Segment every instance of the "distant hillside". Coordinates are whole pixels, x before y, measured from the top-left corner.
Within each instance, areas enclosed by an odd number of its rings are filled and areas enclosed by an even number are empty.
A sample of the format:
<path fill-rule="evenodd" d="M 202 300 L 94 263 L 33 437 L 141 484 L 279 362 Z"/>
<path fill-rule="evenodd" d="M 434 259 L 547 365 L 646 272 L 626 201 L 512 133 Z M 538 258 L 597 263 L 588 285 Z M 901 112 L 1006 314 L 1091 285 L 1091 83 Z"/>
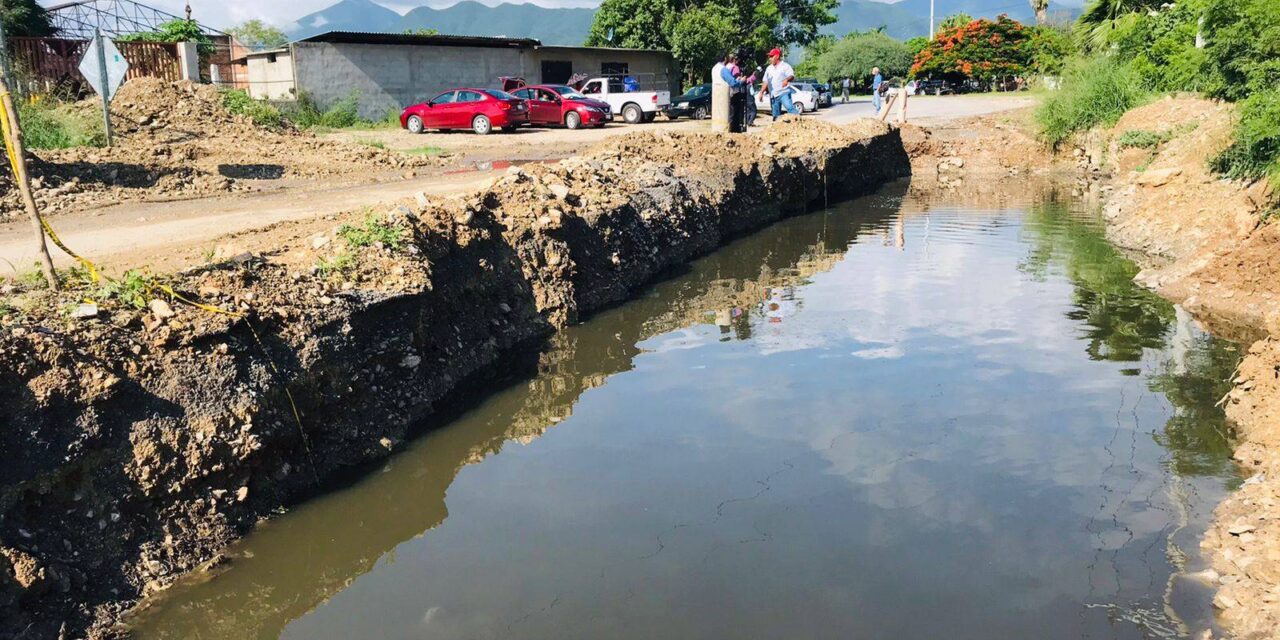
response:
<path fill-rule="evenodd" d="M 423 29 L 434 29 L 443 34 L 535 38 L 547 44 L 577 45 L 585 41 L 594 13 L 593 9 L 550 9 L 531 4 L 502 4 L 492 7 L 468 0 L 443 9 L 418 7 L 402 15 L 371 0 L 341 0 L 328 8 L 299 18 L 288 31 L 293 38 L 300 38 L 332 30 L 398 33 Z M 836 35 L 884 27 L 889 35 L 902 39 L 927 35 L 929 24 L 929 0 L 904 0 L 894 3 L 878 2 L 874 0 L 844 0 L 835 11 L 837 22 L 822 29 L 824 33 Z M 1029 22 L 1035 18 L 1029 3 L 1010 0 L 935 0 L 935 16 L 939 22 L 945 17 L 962 12 L 977 17 L 994 17 L 1003 12 L 1020 21 Z M 1051 1 L 1050 13 L 1061 17 L 1072 18 L 1080 13 L 1079 6 Z"/>
<path fill-rule="evenodd" d="M 433 28 L 444 34 L 455 34 L 536 38 L 545 44 L 562 45 L 580 45 L 585 39 L 594 15 L 594 9 L 550 9 L 531 4 L 504 4 L 492 7 L 471 1 L 464 1 L 444 9 L 414 8 L 396 24 L 396 30 L 414 30 L 424 28 Z"/>
<path fill-rule="evenodd" d="M 370 0 L 343 0 L 325 9 L 299 18 L 292 27 L 287 30 L 292 38 L 301 38 L 329 31 L 355 31 L 378 32 L 393 31 L 402 18 L 400 14 Z"/>

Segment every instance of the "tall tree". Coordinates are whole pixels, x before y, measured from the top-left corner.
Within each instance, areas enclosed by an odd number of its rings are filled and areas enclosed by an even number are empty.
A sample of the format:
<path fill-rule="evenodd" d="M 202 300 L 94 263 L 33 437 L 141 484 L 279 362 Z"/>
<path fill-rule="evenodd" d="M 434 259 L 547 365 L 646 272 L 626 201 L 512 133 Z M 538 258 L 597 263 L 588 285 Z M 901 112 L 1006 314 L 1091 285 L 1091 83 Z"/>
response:
<path fill-rule="evenodd" d="M 258 19 L 252 19 L 227 30 L 240 43 L 253 50 L 261 50 L 274 49 L 282 46 L 289 41 L 286 34 L 281 30 Z"/>
<path fill-rule="evenodd" d="M 952 29 L 966 25 L 974 21 L 974 18 L 969 14 L 961 12 L 947 17 L 942 20 L 938 26 L 939 31 L 946 29 Z"/>
<path fill-rule="evenodd" d="M 34 0 L 0 0 L 0 22 L 8 36 L 45 37 L 53 35 L 57 30 L 52 26 L 51 19 L 47 11 Z"/>
<path fill-rule="evenodd" d="M 726 49 L 745 49 L 758 52 L 777 46 L 810 43 L 816 38 L 820 27 L 836 20 L 831 13 L 839 0 L 604 0 L 597 10 L 586 43 L 590 46 L 611 46 L 629 48 L 674 48 L 677 40 L 676 33 L 680 29 L 679 41 L 682 52 L 700 51 L 697 58 L 713 48 Z M 698 25 L 690 19 L 691 14 L 711 21 L 705 34 L 695 33 Z M 685 59 L 678 53 L 686 67 L 702 62 Z"/>
<path fill-rule="evenodd" d="M 1029 0 L 1031 6 L 1035 14 L 1035 18 L 1038 25 L 1044 25 L 1047 21 L 1047 13 L 1049 2 L 1049 0 Z"/>

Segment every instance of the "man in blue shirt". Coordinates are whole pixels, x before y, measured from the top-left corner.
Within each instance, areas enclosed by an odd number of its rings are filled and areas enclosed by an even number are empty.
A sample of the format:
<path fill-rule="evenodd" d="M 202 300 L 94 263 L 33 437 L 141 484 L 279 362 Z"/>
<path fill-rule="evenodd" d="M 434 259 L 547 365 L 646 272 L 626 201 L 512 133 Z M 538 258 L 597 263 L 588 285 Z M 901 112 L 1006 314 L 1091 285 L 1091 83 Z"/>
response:
<path fill-rule="evenodd" d="M 874 75 L 872 83 L 873 97 L 872 102 L 875 113 L 878 114 L 881 108 L 881 100 L 880 87 L 884 80 L 878 67 L 874 67 L 872 70 L 873 75 Z"/>

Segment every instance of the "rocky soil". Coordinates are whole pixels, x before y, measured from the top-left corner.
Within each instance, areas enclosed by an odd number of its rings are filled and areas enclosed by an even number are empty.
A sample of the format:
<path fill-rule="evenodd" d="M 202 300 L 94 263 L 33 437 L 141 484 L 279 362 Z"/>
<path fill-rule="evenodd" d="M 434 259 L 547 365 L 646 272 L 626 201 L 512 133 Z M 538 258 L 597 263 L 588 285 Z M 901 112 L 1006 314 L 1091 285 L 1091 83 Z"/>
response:
<path fill-rule="evenodd" d="M 401 173 L 442 164 L 442 158 L 399 153 L 356 143 L 321 140 L 309 133 L 286 129 L 274 131 L 258 127 L 248 118 L 230 113 L 223 107 L 221 93 L 211 86 L 141 77 L 124 84 L 111 105 L 115 138 L 113 147 L 31 151 L 29 162 L 37 201 L 43 213 L 54 214 L 70 210 L 82 210 L 123 201 L 184 199 L 257 190 L 288 179 L 354 176 L 376 171 Z M 0 178 L 0 219 L 19 213 L 22 206 L 7 174 Z M 88 118 L 95 117 L 100 103 L 88 101 L 77 106 Z"/>
<path fill-rule="evenodd" d="M 1221 179 L 1209 171 L 1208 160 L 1230 143 L 1233 113 L 1228 105 L 1191 97 L 1167 98 L 1129 112 L 1109 132 L 1097 132 L 1074 152 L 1083 167 L 1111 176 L 1104 210 L 1113 242 L 1149 256 L 1150 264 L 1137 279 L 1192 312 L 1215 332 L 1251 345 L 1237 372 L 1234 389 L 1224 400 L 1227 415 L 1237 427 L 1239 440 L 1234 454 L 1248 478 L 1240 489 L 1220 505 L 1203 545 L 1214 566 L 1208 577 L 1219 589 L 1214 602 L 1226 627 L 1239 639 L 1280 638 L 1280 345 L 1274 338 L 1280 335 L 1280 224 L 1265 221 L 1277 202 L 1265 180 L 1251 184 Z M 1163 134 L 1165 141 L 1154 148 L 1121 148 L 1118 137 L 1133 129 Z"/>
<path fill-rule="evenodd" d="M 266 248 L 257 247 L 196 270 L 109 286 L 81 283 L 59 295 L 10 287 L 0 299 L 0 379 L 0 406 L 10 423 L 0 434 L 0 637 L 110 637 L 119 614 L 139 597 L 165 588 L 179 577 L 218 561 L 219 550 L 272 512 L 315 492 L 335 473 L 389 455 L 437 405 L 502 367 L 502 363 L 561 327 L 626 298 L 661 273 L 739 234 L 833 199 L 863 193 L 910 171 L 898 131 L 876 122 L 849 127 L 795 120 L 758 137 L 648 133 L 621 136 L 563 164 L 514 169 L 487 190 L 439 202 L 423 197 L 381 213 L 351 212 L 333 221 L 334 228 Z"/>

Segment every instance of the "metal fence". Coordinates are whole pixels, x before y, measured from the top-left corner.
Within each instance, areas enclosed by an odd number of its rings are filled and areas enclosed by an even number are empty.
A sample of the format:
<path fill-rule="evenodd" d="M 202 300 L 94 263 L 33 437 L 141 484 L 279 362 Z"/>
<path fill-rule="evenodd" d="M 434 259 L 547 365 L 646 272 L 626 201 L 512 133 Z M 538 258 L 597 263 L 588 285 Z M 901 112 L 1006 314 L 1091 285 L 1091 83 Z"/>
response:
<path fill-rule="evenodd" d="M 46 92 L 58 89 L 82 91 L 87 83 L 77 69 L 90 41 L 75 39 L 14 37 L 8 41 L 11 64 L 27 91 Z M 177 80 L 181 78 L 178 47 L 177 43 L 139 42 L 115 42 L 116 46 L 129 64 L 127 78 L 154 77 L 166 80 Z"/>

